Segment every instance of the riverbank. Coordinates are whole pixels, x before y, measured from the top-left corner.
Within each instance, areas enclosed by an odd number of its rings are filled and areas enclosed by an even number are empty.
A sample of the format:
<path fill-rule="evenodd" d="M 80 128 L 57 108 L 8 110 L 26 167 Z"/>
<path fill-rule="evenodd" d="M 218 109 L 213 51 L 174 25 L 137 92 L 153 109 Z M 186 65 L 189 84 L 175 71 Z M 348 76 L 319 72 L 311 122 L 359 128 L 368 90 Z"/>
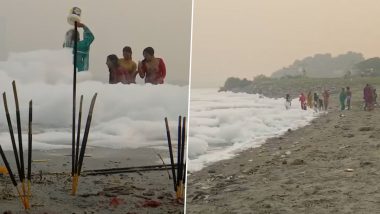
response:
<path fill-rule="evenodd" d="M 354 89 L 353 110 L 340 112 L 337 103 L 337 97 L 333 95 L 329 112 L 312 121 L 311 124 L 299 129 L 288 132 L 282 136 L 269 139 L 261 147 L 247 150 L 228 160 L 220 161 L 202 169 L 188 176 L 187 213 L 332 213 L 376 213 L 380 208 L 378 201 L 380 197 L 380 185 L 377 181 L 380 174 L 380 165 L 378 161 L 380 157 L 380 116 L 378 108 L 371 112 L 366 112 L 361 109 L 362 104 L 360 83 Z"/>

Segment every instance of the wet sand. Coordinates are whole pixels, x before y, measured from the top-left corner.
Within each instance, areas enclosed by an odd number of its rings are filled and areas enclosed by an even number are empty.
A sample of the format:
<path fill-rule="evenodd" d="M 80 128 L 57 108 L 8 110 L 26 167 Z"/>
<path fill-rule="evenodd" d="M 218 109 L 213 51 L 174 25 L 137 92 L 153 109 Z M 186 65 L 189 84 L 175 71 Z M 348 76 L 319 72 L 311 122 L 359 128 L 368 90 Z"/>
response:
<path fill-rule="evenodd" d="M 32 208 L 28 213 L 148 213 L 183 213 L 183 205 L 176 201 L 172 180 L 169 180 L 167 171 L 156 171 L 129 173 L 122 173 L 109 175 L 81 176 L 79 180 L 78 191 L 76 196 L 71 196 L 71 149 L 59 149 L 61 150 L 38 151 L 33 151 L 33 159 L 32 172 L 33 176 L 32 183 L 32 198 L 30 199 Z M 168 155 L 166 150 L 162 150 L 146 148 L 136 149 L 119 149 L 91 148 L 89 147 L 85 153 L 90 157 L 85 157 L 82 171 L 86 170 L 163 164 L 157 155 L 158 152 L 164 159 Z M 1 213 L 10 210 L 14 213 L 24 213 L 21 203 L 17 197 L 17 193 L 8 176 L 2 176 L 0 179 L 0 209 Z M 12 168 L 15 173 L 16 169 L 14 162 L 13 152 L 9 151 L 5 153 L 11 164 Z M 149 206 L 149 203 L 159 205 L 156 207 Z"/>
<path fill-rule="evenodd" d="M 274 214 L 301 213 L 379 213 L 380 207 L 380 163 L 380 109 L 378 108 L 371 112 L 366 112 L 361 109 L 361 90 L 356 90 L 354 94 L 353 110 L 343 112 L 343 117 L 338 109 L 336 96 L 332 97 L 332 107 L 329 112 L 312 121 L 311 124 L 297 130 L 291 130 L 282 136 L 269 139 L 260 147 L 247 150 L 230 159 L 218 162 L 188 176 L 187 213 L 270 213 Z"/>

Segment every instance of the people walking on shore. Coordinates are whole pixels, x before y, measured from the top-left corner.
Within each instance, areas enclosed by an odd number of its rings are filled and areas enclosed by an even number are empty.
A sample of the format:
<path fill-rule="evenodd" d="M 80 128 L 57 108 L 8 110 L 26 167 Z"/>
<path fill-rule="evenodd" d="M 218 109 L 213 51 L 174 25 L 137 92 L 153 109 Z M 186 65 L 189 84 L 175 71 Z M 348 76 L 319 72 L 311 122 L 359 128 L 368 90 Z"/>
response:
<path fill-rule="evenodd" d="M 345 110 L 345 106 L 347 95 L 345 89 L 346 88 L 342 88 L 339 96 L 341 111 Z"/>
<path fill-rule="evenodd" d="M 377 93 L 375 87 L 373 90 L 374 101 L 374 105 L 377 106 Z"/>
<path fill-rule="evenodd" d="M 313 108 L 313 100 L 312 93 L 313 92 L 309 91 L 307 97 L 307 105 L 309 108 Z"/>
<path fill-rule="evenodd" d="M 368 84 L 367 83 L 363 91 L 365 104 L 364 109 L 365 111 L 369 111 L 373 110 L 374 95 L 372 87 Z"/>
<path fill-rule="evenodd" d="M 351 92 L 350 87 L 347 86 L 346 89 L 346 101 L 347 109 L 349 110 L 351 109 L 351 105 L 352 91 Z"/>
<path fill-rule="evenodd" d="M 319 98 L 318 94 L 316 93 L 315 92 L 313 98 L 314 104 L 313 102 L 314 106 L 314 111 L 317 112 L 318 112 Z"/>
<path fill-rule="evenodd" d="M 330 94 L 328 90 L 324 90 L 323 95 L 324 110 L 327 111 L 329 103 L 329 98 Z"/>
<path fill-rule="evenodd" d="M 318 110 L 321 111 L 323 110 L 324 106 L 323 99 L 319 97 L 318 100 Z"/>

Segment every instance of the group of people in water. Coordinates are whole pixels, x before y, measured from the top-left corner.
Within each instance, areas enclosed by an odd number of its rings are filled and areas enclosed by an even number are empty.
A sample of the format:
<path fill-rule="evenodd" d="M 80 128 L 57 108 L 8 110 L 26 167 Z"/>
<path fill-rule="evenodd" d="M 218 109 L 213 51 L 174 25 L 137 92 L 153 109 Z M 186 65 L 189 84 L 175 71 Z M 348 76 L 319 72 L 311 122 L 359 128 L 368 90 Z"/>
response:
<path fill-rule="evenodd" d="M 148 47 L 143 50 L 143 55 L 144 59 L 137 64 L 132 59 L 132 51 L 131 47 L 127 46 L 122 49 L 123 54 L 123 58 L 119 58 L 114 54 L 108 55 L 106 61 L 109 73 L 109 83 L 112 84 L 120 83 L 127 84 L 132 84 L 136 83 L 136 77 L 139 73 L 140 78 L 144 79 L 145 83 L 155 84 L 163 84 L 166 76 L 166 67 L 162 58 L 155 57 L 153 47 Z M 66 33 L 65 40 L 63 47 L 70 48 L 74 48 L 75 40 L 77 45 L 77 52 L 75 64 L 78 72 L 89 70 L 89 55 L 90 47 L 95 38 L 93 34 L 85 24 L 81 23 L 77 23 L 77 28 L 83 28 L 83 39 L 80 40 L 79 32 L 72 29 Z"/>
<path fill-rule="evenodd" d="M 114 54 L 108 55 L 106 63 L 109 70 L 109 83 L 112 84 L 120 83 L 127 84 L 131 84 L 136 83 L 136 77 L 139 73 L 140 78 L 144 79 L 145 83 L 158 84 L 163 84 L 166 74 L 166 67 L 163 59 L 154 56 L 154 49 L 151 47 L 144 48 L 143 52 L 144 60 L 138 62 L 138 66 L 132 59 L 132 51 L 131 47 L 127 46 L 123 48 L 123 58 L 119 58 Z"/>
<path fill-rule="evenodd" d="M 313 93 L 309 91 L 306 97 L 303 91 L 299 97 L 302 111 L 303 110 L 307 110 L 307 108 L 313 108 L 316 112 L 324 110 L 327 111 L 329 105 L 330 91 L 328 90 L 324 90 L 321 96 L 317 93 Z M 374 107 L 377 103 L 377 93 L 375 88 L 369 84 L 367 84 L 363 90 L 363 97 L 364 101 L 363 108 L 366 111 L 370 111 L 374 109 Z M 339 94 L 339 98 L 340 108 L 341 111 L 346 110 L 351 110 L 352 92 L 349 86 L 345 87 L 347 88 L 342 88 Z M 286 108 L 288 109 L 290 105 L 291 100 L 289 94 L 287 94 L 286 97 L 287 104 Z"/>

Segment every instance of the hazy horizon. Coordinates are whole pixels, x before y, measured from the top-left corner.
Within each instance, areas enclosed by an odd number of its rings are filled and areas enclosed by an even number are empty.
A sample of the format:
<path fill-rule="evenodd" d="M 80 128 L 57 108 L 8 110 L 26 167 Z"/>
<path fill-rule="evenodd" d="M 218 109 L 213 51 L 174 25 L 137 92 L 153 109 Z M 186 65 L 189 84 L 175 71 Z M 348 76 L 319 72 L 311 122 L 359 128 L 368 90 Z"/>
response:
<path fill-rule="evenodd" d="M 90 71 L 94 73 L 95 78 L 104 82 L 108 82 L 108 70 L 105 64 L 107 55 L 115 54 L 122 58 L 122 47 L 131 45 L 133 52 L 133 58 L 136 62 L 142 59 L 142 51 L 145 47 L 152 46 L 155 50 L 155 56 L 164 58 L 167 68 L 166 83 L 188 85 L 190 60 L 191 21 L 192 6 L 191 1 L 164 0 L 160 1 L 142 0 L 115 0 L 111 3 L 104 1 L 78 0 L 58 1 L 41 0 L 29 1 L 16 0 L 10 1 L 0 0 L 2 6 L 0 10 L 0 33 L 4 34 L 1 29 L 5 27 L 5 35 L 0 36 L 0 56 L 14 52 L 25 52 L 40 49 L 61 49 L 66 31 L 73 27 L 67 23 L 67 17 L 71 8 L 75 6 L 82 8 L 82 22 L 88 25 L 95 37 L 90 52 Z"/>
<path fill-rule="evenodd" d="M 308 1 L 300 0 L 278 1 L 273 0 L 263 1 L 246 1 L 238 0 L 233 2 L 226 0 L 210 0 L 208 1 L 195 1 L 194 8 L 194 16 L 192 62 L 192 87 L 215 87 L 222 86 L 225 80 L 231 76 L 250 79 L 259 74 L 269 75 L 274 72 L 293 63 L 296 59 L 300 59 L 317 54 L 331 53 L 333 57 L 350 51 L 362 53 L 366 59 L 380 55 L 380 51 L 375 45 L 380 39 L 380 34 L 378 14 L 377 10 L 380 6 L 380 1 L 370 0 L 361 1 L 357 0 L 349 1 L 339 0 L 335 1 L 321 0 L 312 0 Z"/>

